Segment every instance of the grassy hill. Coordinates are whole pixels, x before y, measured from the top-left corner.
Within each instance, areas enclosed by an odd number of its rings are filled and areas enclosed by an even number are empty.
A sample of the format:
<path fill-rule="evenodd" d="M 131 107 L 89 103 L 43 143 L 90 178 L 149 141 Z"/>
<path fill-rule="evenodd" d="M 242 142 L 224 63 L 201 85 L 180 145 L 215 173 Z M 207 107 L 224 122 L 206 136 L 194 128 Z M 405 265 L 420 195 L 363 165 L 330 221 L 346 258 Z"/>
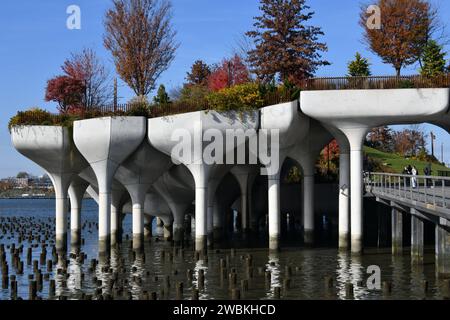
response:
<path fill-rule="evenodd" d="M 381 151 L 365 146 L 364 151 L 367 156 L 373 159 L 380 161 L 382 165 L 388 168 L 395 173 L 402 173 L 405 166 L 410 165 L 412 166 L 415 165 L 419 172 L 419 175 L 423 175 L 423 170 L 428 163 L 425 161 L 413 160 L 402 157 L 396 154 L 389 153 L 385 153 Z M 433 175 L 437 175 L 439 171 L 450 171 L 450 169 L 444 166 L 439 164 L 433 163 L 432 165 Z"/>

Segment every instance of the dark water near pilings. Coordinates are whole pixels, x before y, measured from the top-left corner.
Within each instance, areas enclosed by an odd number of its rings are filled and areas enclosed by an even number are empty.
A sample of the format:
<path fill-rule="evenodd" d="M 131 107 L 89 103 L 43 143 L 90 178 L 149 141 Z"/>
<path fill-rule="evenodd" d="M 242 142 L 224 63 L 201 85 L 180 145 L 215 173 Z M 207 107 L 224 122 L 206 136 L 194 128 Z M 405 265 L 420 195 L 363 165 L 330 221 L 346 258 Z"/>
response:
<path fill-rule="evenodd" d="M 176 297 L 175 288 L 176 282 L 183 282 L 184 286 L 183 295 L 184 299 L 192 299 L 192 289 L 198 287 L 198 271 L 203 270 L 205 277 L 204 288 L 199 291 L 199 299 L 230 299 L 229 280 L 221 278 L 220 259 L 228 261 L 227 272 L 235 269 L 238 289 L 242 280 L 246 278 L 245 256 L 251 255 L 253 259 L 253 275 L 248 282 L 248 291 L 240 294 L 246 299 L 274 299 L 275 287 L 283 287 L 284 280 L 288 278 L 286 269 L 287 265 L 292 271 L 290 289 L 281 291 L 281 299 L 347 299 L 345 285 L 351 282 L 354 286 L 354 299 L 442 299 L 446 294 L 441 288 L 443 279 L 438 279 L 435 274 L 434 255 L 432 248 L 428 248 L 423 267 L 412 267 L 409 255 L 406 251 L 403 256 L 393 257 L 388 249 L 368 249 L 362 257 L 354 257 L 331 248 L 286 248 L 276 254 L 270 254 L 262 243 L 257 249 L 240 248 L 232 255 L 230 249 L 219 249 L 209 250 L 207 260 L 196 261 L 191 248 L 182 251 L 174 251 L 170 244 L 161 240 L 161 230 L 155 227 L 151 241 L 144 249 L 145 256 L 133 256 L 129 243 L 125 240 L 120 248 L 113 250 L 109 262 L 101 262 L 91 270 L 91 259 L 98 259 L 97 248 L 97 205 L 91 200 L 85 200 L 82 217 L 84 244 L 81 249 L 87 256 L 83 263 L 68 258 L 67 274 L 57 274 L 57 265 L 49 272 L 44 265 L 38 265 L 43 275 L 48 274 L 50 279 L 54 279 L 56 284 L 56 296 L 64 296 L 70 299 L 80 299 L 82 294 L 95 296 L 95 292 L 102 288 L 102 293 L 113 294 L 116 289 L 109 290 L 113 279 L 117 274 L 116 286 L 123 287 L 123 293 L 115 299 L 126 299 L 129 293 L 133 299 L 141 299 L 144 292 L 155 292 L 158 298 L 171 299 Z M 0 200 L 0 219 L 15 218 L 27 229 L 42 227 L 41 234 L 48 228 L 48 245 L 52 245 L 53 234 L 54 200 Z M 18 296 L 28 300 L 29 288 L 29 275 L 33 274 L 33 266 L 26 263 L 26 253 L 30 243 L 23 241 L 24 248 L 20 258 L 24 263 L 24 273 L 18 276 L 11 260 L 10 251 L 7 247 L 13 243 L 19 247 L 17 234 L 3 233 L 1 225 L 0 230 L 0 242 L 5 245 L 6 259 L 9 266 L 9 275 L 16 275 L 18 286 Z M 373 265 L 380 266 L 382 281 L 392 282 L 392 291 L 389 295 L 383 294 L 382 290 L 369 290 L 365 284 L 368 277 L 367 268 Z M 42 289 L 37 295 L 47 300 L 50 282 L 44 279 Z M 0 300 L 10 299 L 11 292 L 10 287 L 0 290 Z M 129 234 L 131 230 L 131 217 L 127 216 L 124 221 L 124 233 Z M 32 250 L 32 260 L 39 260 L 41 249 L 40 245 Z M 326 289 L 324 277 L 332 277 L 334 281 L 331 289 Z M 189 281 L 186 276 L 189 269 L 193 271 L 193 280 Z M 164 280 L 169 275 L 170 289 L 165 289 Z M 423 280 L 427 280 L 430 288 L 424 293 Z M 236 234 L 235 243 L 249 243 L 243 240 Z M 47 260 L 52 258 L 51 247 L 47 247 Z M 271 279 L 266 281 L 265 270 L 271 271 Z M 162 251 L 166 252 L 163 258 Z"/>

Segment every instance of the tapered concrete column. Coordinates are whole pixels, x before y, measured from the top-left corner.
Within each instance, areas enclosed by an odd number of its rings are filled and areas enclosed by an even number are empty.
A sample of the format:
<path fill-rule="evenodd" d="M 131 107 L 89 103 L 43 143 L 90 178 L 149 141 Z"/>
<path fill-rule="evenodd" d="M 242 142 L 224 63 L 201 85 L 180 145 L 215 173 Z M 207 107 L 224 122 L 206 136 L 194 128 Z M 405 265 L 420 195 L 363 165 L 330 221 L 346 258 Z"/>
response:
<path fill-rule="evenodd" d="M 207 243 L 208 247 L 212 248 L 214 241 L 214 204 L 216 197 L 216 191 L 220 183 L 220 179 L 215 178 L 211 178 L 208 183 L 208 199 L 207 204 L 208 202 L 207 209 Z"/>
<path fill-rule="evenodd" d="M 350 181 L 350 153 L 342 153 L 342 148 L 341 148 L 339 168 L 339 248 L 342 250 L 347 250 L 350 246 L 349 247 L 350 229 L 349 208 L 350 196 L 350 187 L 349 189 Z"/>
<path fill-rule="evenodd" d="M 163 219 L 163 235 L 165 240 L 168 241 L 172 241 L 173 239 L 173 221 L 172 217 L 171 219 L 166 218 L 168 219 Z"/>
<path fill-rule="evenodd" d="M 147 125 L 145 117 L 105 117 L 79 121 L 74 121 L 74 142 L 80 152 L 89 163 L 96 176 L 99 190 L 99 251 L 100 255 L 109 252 L 110 242 L 110 234 L 111 204 L 112 181 L 115 174 L 120 165 L 140 146 L 145 136 Z"/>
<path fill-rule="evenodd" d="M 121 219 L 122 214 L 122 210 L 124 203 L 123 198 L 126 191 L 123 187 L 121 188 L 113 188 L 111 198 L 111 217 L 110 221 L 111 241 L 111 245 L 115 245 L 122 242 L 121 226 L 122 218 Z"/>
<path fill-rule="evenodd" d="M 127 186 L 127 189 L 130 194 L 132 203 L 132 222 L 133 244 L 133 249 L 141 249 L 143 245 L 144 235 L 144 210 L 145 194 L 149 187 L 148 185 L 135 185 L 133 186 Z"/>
<path fill-rule="evenodd" d="M 208 225 L 207 216 L 208 212 L 207 208 L 208 202 L 208 183 L 210 171 L 210 167 L 206 165 L 202 164 L 195 164 L 187 166 L 194 177 L 195 183 L 195 251 L 202 251 L 206 250 L 207 245 Z"/>
<path fill-rule="evenodd" d="M 269 211 L 268 215 L 269 233 L 269 250 L 278 250 L 280 247 L 279 240 L 280 242 L 280 178 L 279 174 L 276 175 L 268 176 L 268 207 Z"/>
<path fill-rule="evenodd" d="M 68 209 L 67 202 L 67 192 L 63 190 L 59 190 L 55 189 L 56 214 L 55 224 L 56 246 L 57 251 L 67 251 L 67 213 Z"/>
<path fill-rule="evenodd" d="M 56 204 L 55 208 L 56 218 L 56 248 L 60 251 L 67 251 L 67 212 L 68 208 L 67 203 L 68 189 L 73 177 L 83 170 L 88 164 L 80 154 L 74 144 L 68 128 L 55 126 L 17 126 L 10 129 L 12 142 L 17 151 L 36 163 L 46 170 L 52 181 L 55 190 Z"/>
<path fill-rule="evenodd" d="M 241 193 L 241 225 L 242 231 L 247 232 L 249 228 L 248 206 L 248 197 L 247 193 Z"/>
<path fill-rule="evenodd" d="M 422 263 L 424 254 L 424 221 L 416 216 L 412 215 L 411 218 L 411 259 L 413 263 Z"/>
<path fill-rule="evenodd" d="M 171 208 L 174 219 L 173 224 L 173 239 L 176 246 L 182 246 L 184 241 L 185 229 L 184 225 L 185 219 L 185 214 L 187 210 L 188 206 L 188 205 L 185 204 L 169 203 L 169 207 Z"/>
<path fill-rule="evenodd" d="M 361 254 L 363 251 L 363 152 L 362 148 L 364 139 L 368 130 L 367 127 L 352 127 L 341 129 L 341 130 L 346 136 L 349 142 L 350 148 L 350 203 L 351 247 L 351 252 L 355 254 Z"/>
<path fill-rule="evenodd" d="M 153 221 L 154 217 L 149 215 L 144 215 L 144 222 L 145 220 L 144 229 L 144 238 L 147 239 L 151 238 L 152 236 L 152 229 Z"/>
<path fill-rule="evenodd" d="M 88 182 L 87 182 L 80 178 L 76 177 L 72 182 L 69 188 L 69 192 L 71 213 L 70 225 L 71 233 L 71 246 L 79 246 L 81 243 L 81 215 L 82 201 L 87 188 L 89 186 Z"/>
<path fill-rule="evenodd" d="M 162 227 L 163 225 L 163 223 L 160 217 L 156 217 L 156 226 L 158 227 Z"/>
<path fill-rule="evenodd" d="M 403 252 L 403 219 L 402 212 L 398 210 L 393 208 L 392 211 L 392 254 L 397 255 L 401 255 Z"/>
<path fill-rule="evenodd" d="M 309 173 L 303 177 L 303 209 L 304 217 L 303 215 L 304 231 L 304 243 L 307 245 L 312 245 L 314 242 L 314 175 Z"/>
<path fill-rule="evenodd" d="M 441 277 L 450 277 L 450 228 L 440 225 L 436 225 L 436 231 L 435 235 L 436 237 L 435 253 L 436 261 L 436 270 L 437 274 Z"/>
<path fill-rule="evenodd" d="M 249 227 L 248 203 L 247 195 L 248 191 L 249 173 L 251 169 L 250 167 L 242 166 L 243 167 L 237 166 L 232 169 L 231 171 L 236 178 L 239 184 L 240 190 L 240 222 L 241 230 L 244 232 L 248 231 Z"/>
<path fill-rule="evenodd" d="M 196 186 L 195 193 L 195 247 L 196 251 L 202 251 L 206 248 L 207 242 L 207 189 L 206 185 L 202 186 Z"/>

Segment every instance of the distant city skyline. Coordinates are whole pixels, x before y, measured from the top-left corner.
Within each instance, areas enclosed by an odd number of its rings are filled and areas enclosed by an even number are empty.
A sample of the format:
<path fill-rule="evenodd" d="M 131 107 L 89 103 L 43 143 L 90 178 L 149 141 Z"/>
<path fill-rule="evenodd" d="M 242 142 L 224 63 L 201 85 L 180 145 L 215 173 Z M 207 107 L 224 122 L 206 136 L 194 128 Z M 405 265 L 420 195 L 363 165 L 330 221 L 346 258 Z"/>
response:
<path fill-rule="evenodd" d="M 11 145 L 9 133 L 6 128 L 8 121 L 17 111 L 36 106 L 55 111 L 55 104 L 44 102 L 44 92 L 47 80 L 61 73 L 60 66 L 71 53 L 80 51 L 86 47 L 93 47 L 114 75 L 115 71 L 110 54 L 103 48 L 103 19 L 105 11 L 111 5 L 111 0 L 50 0 L 44 1 L 20 0 L 4 3 L 0 12 L 0 26 L 1 30 L 0 65 L 2 72 L 0 79 L 0 158 L 0 177 L 14 176 L 18 171 L 24 171 L 40 176 L 45 172 L 32 162 L 19 154 Z M 236 0 L 172 0 L 174 29 L 178 32 L 177 39 L 181 45 L 177 53 L 175 61 L 159 80 L 158 84 L 165 84 L 169 92 L 183 84 L 186 75 L 194 61 L 200 59 L 211 64 L 230 56 L 236 51 L 237 43 L 244 33 L 252 28 L 253 17 L 258 15 L 259 0 L 240 1 Z M 351 0 L 338 2 L 326 0 L 310 0 L 306 2 L 316 14 L 310 23 L 322 28 L 325 34 L 322 40 L 327 43 L 329 50 L 323 57 L 333 64 L 319 69 L 316 76 L 344 76 L 347 72 L 347 64 L 354 56 L 357 51 L 369 59 L 373 75 L 393 75 L 395 70 L 389 65 L 383 64 L 380 58 L 368 51 L 362 41 L 362 29 L 358 24 L 361 0 Z M 450 140 L 447 132 L 435 126 L 423 125 L 428 135 L 432 131 L 436 135 L 435 154 L 441 161 L 441 143 L 445 145 L 444 162 L 450 162 Z M 69 30 L 65 24 L 69 15 L 65 12 L 70 5 L 78 5 L 81 10 L 81 30 Z M 123 82 L 119 81 L 119 90 L 120 102 L 125 103 L 133 97 L 133 93 Z M 440 9 L 440 16 L 443 22 L 450 12 L 450 2 L 441 0 L 433 1 Z M 417 65 L 403 69 L 403 74 L 417 74 Z M 430 150 L 429 138 L 427 144 Z"/>

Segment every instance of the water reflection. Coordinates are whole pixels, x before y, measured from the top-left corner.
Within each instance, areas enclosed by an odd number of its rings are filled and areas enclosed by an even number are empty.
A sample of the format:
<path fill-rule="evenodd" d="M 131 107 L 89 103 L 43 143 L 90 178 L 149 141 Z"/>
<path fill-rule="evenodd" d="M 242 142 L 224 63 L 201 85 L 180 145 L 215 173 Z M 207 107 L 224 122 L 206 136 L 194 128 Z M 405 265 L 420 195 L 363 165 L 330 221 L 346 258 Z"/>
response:
<path fill-rule="evenodd" d="M 278 252 L 271 252 L 268 256 L 268 262 L 266 265 L 266 271 L 270 272 L 270 283 L 268 283 L 268 290 L 266 293 L 266 298 L 269 299 L 274 299 L 275 297 L 275 292 L 274 294 L 275 287 L 281 287 L 280 274 L 280 266 L 279 261 L 280 261 Z"/>
<path fill-rule="evenodd" d="M 192 246 L 187 245 L 183 251 L 173 249 L 170 242 L 155 240 L 160 238 L 155 231 L 150 241 L 146 241 L 142 252 L 134 252 L 130 239 L 131 231 L 131 216 L 124 219 L 124 242 L 119 246 L 113 246 L 107 256 L 98 256 L 97 212 L 94 207 L 91 213 L 84 212 L 82 223 L 84 227 L 82 233 L 83 242 L 81 247 L 71 247 L 70 255 L 53 253 L 53 240 L 54 219 L 40 218 L 26 218 L 12 222 L 0 217 L 0 222 L 4 225 L 21 224 L 30 232 L 37 233 L 31 226 L 38 225 L 46 226 L 40 231 L 48 233 L 45 262 L 51 260 L 52 266 L 47 267 L 45 263 L 38 266 L 44 276 L 42 291 L 38 291 L 38 295 L 44 299 L 48 298 L 52 279 L 55 281 L 55 295 L 52 299 L 64 296 L 68 299 L 82 299 L 83 295 L 97 299 L 108 298 L 109 294 L 115 299 L 141 299 L 144 293 L 156 293 L 158 299 L 166 298 L 175 299 L 176 282 L 184 282 L 184 299 L 191 299 L 192 288 L 199 289 L 199 299 L 230 299 L 228 276 L 233 269 L 237 276 L 236 283 L 239 288 L 243 279 L 248 281 L 249 290 L 241 295 L 246 299 L 273 299 L 275 295 L 274 287 L 282 287 L 287 275 L 287 266 L 291 271 L 291 287 L 287 295 L 282 295 L 282 299 L 346 299 L 345 284 L 351 282 L 354 286 L 354 299 L 441 299 L 444 293 L 438 288 L 443 284 L 436 279 L 433 249 L 424 258 L 424 264 L 419 267 L 411 264 L 409 254 L 393 257 L 390 252 L 367 250 L 365 254 L 359 257 L 333 249 L 319 248 L 312 249 L 300 247 L 284 248 L 279 252 L 270 252 L 262 243 L 266 241 L 262 236 L 261 241 L 255 237 L 249 243 L 259 243 L 259 248 L 245 249 L 242 239 L 233 234 L 225 245 L 236 243 L 242 248 L 231 254 L 230 248 L 214 250 L 209 250 L 207 256 L 197 261 Z M 27 300 L 30 280 L 36 279 L 33 261 L 39 261 L 43 250 L 41 240 L 36 239 L 18 241 L 18 233 L 0 234 L 0 241 L 4 246 L 6 261 L 9 266 L 9 275 L 15 275 L 17 280 L 17 296 Z M 393 289 L 391 295 L 383 295 L 382 290 L 367 290 L 366 281 L 370 275 L 366 274 L 367 267 L 373 265 L 380 266 L 382 281 L 391 281 Z M 23 249 L 19 259 L 24 262 L 23 273 L 18 275 L 10 251 L 14 243 L 16 249 L 23 244 Z M 246 257 L 252 255 L 253 276 L 247 279 Z M 164 287 L 166 277 L 170 277 L 171 288 L 166 297 L 159 295 Z M 10 299 L 12 293 L 9 288 L 0 290 L 0 299 Z M 336 279 L 331 288 L 326 288 L 324 281 L 325 277 Z M 227 260 L 225 278 L 221 273 L 220 260 Z M 32 250 L 30 264 L 26 263 L 28 248 Z M 199 279 L 202 270 L 204 277 L 204 286 L 200 286 Z M 54 215 L 53 204 L 49 202 L 49 215 Z M 423 292 L 425 279 L 429 285 L 428 293 Z M 272 275 L 266 286 L 266 269 Z M 192 277 L 189 276 L 188 270 L 192 270 Z"/>

